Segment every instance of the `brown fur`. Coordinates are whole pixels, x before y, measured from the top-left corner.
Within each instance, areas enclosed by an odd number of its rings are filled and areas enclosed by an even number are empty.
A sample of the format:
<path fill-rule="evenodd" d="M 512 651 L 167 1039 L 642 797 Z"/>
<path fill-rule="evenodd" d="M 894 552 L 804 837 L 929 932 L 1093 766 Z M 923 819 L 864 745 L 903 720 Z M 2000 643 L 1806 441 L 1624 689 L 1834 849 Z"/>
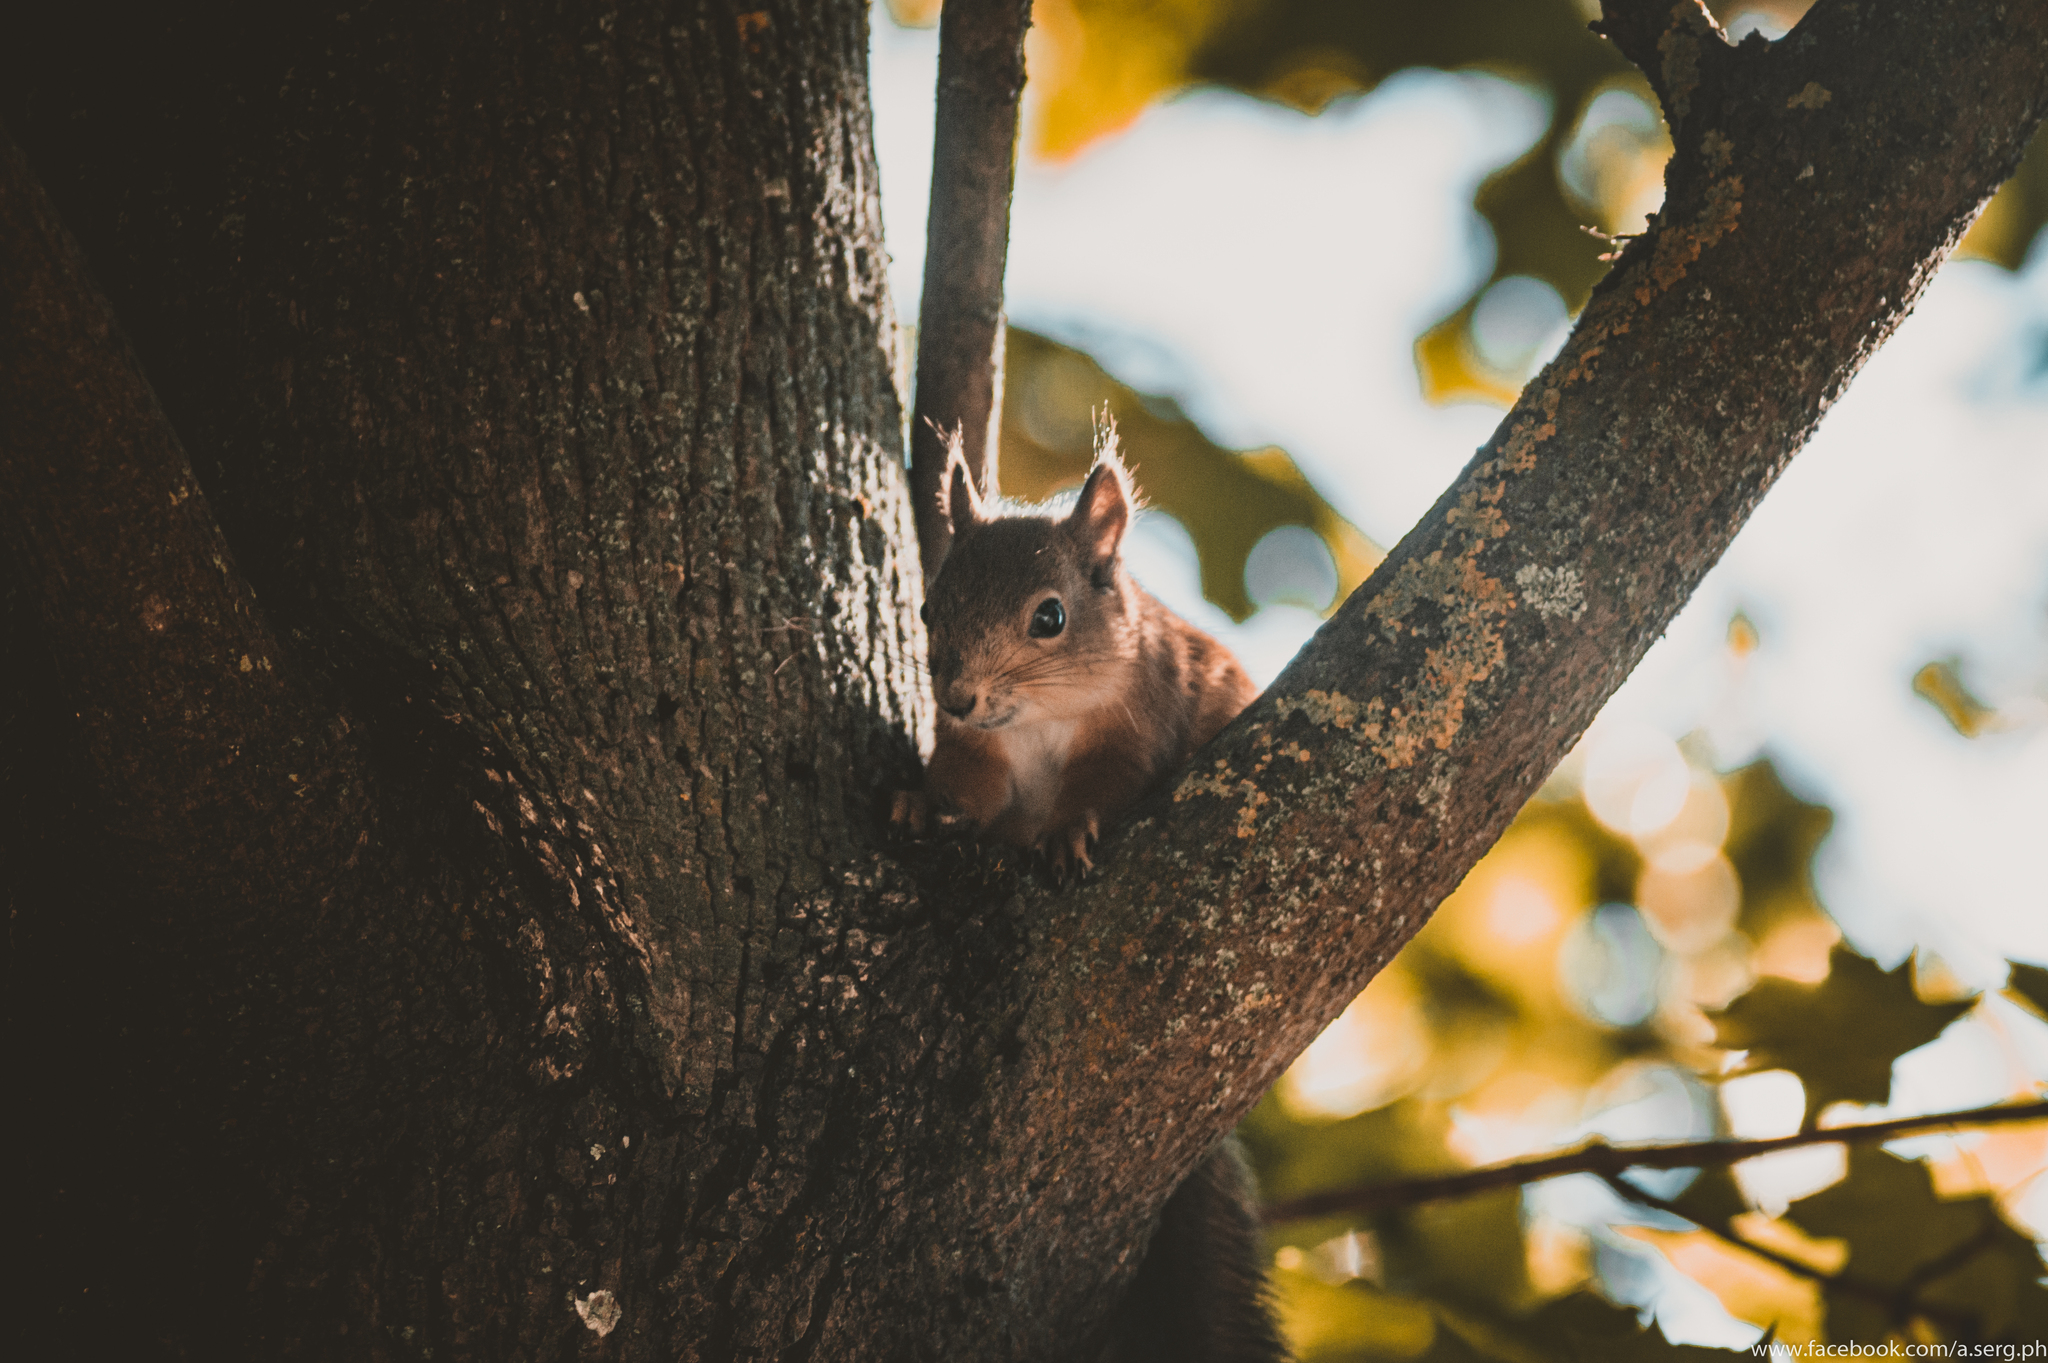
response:
<path fill-rule="evenodd" d="M 971 824 L 986 837 L 1047 852 L 1061 868 L 1090 865 L 1090 843 L 1160 779 L 1178 767 L 1252 700 L 1257 690 L 1229 651 L 1143 591 L 1124 570 L 1119 549 L 1136 503 L 1111 430 L 1104 435 L 1095 466 L 1070 514 L 996 513 L 979 498 L 962 459 L 951 463 L 941 497 L 954 539 L 930 586 L 926 609 L 933 688 L 941 709 L 924 792 L 898 797 L 896 819 L 921 828 L 927 815 Z M 1055 600 L 1065 615 L 1064 627 L 1053 637 L 1032 637 L 1033 614 Z"/>
<path fill-rule="evenodd" d="M 1098 1363 L 1285 1363 L 1290 1356 L 1275 1324 L 1264 1276 L 1259 1203 L 1237 1140 L 1228 1138 L 1190 1174 L 1164 1206 L 1158 1226 L 1130 1290 L 1110 1320 L 1109 1343 Z"/>

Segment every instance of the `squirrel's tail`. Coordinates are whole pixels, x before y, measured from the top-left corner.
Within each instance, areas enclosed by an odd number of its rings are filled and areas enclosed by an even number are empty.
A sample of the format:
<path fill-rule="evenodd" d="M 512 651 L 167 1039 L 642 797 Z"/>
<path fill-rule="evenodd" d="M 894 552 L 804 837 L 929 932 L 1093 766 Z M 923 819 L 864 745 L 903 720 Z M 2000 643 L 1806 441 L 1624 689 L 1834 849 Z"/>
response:
<path fill-rule="evenodd" d="M 1102 1363 L 1284 1363 L 1290 1357 L 1272 1318 L 1264 1272 L 1259 1217 L 1251 1176 L 1234 1138 L 1225 1140 L 1185 1180 L 1163 1207 L 1160 1223 L 1126 1299 L 1117 1312 L 1111 1344 Z"/>

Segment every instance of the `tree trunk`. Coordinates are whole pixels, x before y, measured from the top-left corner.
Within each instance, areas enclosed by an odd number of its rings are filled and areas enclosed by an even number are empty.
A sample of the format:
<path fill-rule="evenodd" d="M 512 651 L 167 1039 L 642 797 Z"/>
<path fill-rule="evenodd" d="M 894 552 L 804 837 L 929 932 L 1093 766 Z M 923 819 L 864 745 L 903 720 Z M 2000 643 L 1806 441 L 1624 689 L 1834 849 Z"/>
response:
<path fill-rule="evenodd" d="M 1610 28 L 1660 83 L 1680 144 L 1666 213 L 1602 287 L 1570 343 L 1444 500 L 1256 707 L 1110 845 L 1106 876 L 1075 893 L 954 845 L 879 852 L 876 794 L 911 778 L 925 720 L 914 556 L 867 113 L 863 5 L 801 8 L 366 5 L 315 21 L 253 7 L 86 29 L 69 13 L 7 47 L 6 113 L 105 297 L 17 156 L 0 174 L 9 625 L 10 868 L 20 1044 L 34 1064 L 30 1295 L 53 1356 L 544 1359 L 1077 1358 L 1132 1271 L 1166 1192 L 1455 884 L 1624 676 L 2011 165 L 2048 102 L 2048 4 L 1831 4 L 1775 48 L 1733 50 L 1687 9 L 1630 8 Z"/>
<path fill-rule="evenodd" d="M 67 548 L 121 537 L 67 509 L 100 483 L 51 475 L 50 517 L 25 524 L 24 594 L 49 593 L 46 620 L 99 616 L 90 638 L 51 641 L 67 694 L 134 666 L 80 720 L 111 806 L 84 817 L 136 829 L 124 795 L 141 790 L 143 879 L 104 908 L 177 983 L 162 1003 L 178 1034 L 122 1106 L 150 1123 L 164 1094 L 191 1112 L 170 1167 L 209 1166 L 191 1214 L 202 1229 L 193 1311 L 164 1331 L 195 1355 L 239 1337 L 253 1356 L 549 1357 L 579 1349 L 599 1325 L 621 1357 L 779 1355 L 820 1341 L 858 1247 L 883 1245 L 893 1153 L 886 1065 L 913 1064 L 916 1042 L 856 1020 L 882 906 L 867 852 L 872 787 L 912 776 L 922 713 L 912 626 L 917 602 L 865 86 L 865 7 L 844 2 L 824 12 L 541 9 L 512 21 L 470 5 L 368 7 L 326 25 L 138 16 L 132 32 L 37 47 L 79 56 L 78 70 L 25 73 L 17 125 L 96 266 L 281 643 L 255 675 L 305 677 L 332 750 L 223 754 L 220 768 L 273 767 L 320 815 L 283 845 L 243 846 L 264 820 L 220 817 L 201 760 L 132 725 L 156 668 L 125 589 L 153 591 L 147 565 L 101 584 L 59 580 Z M 89 397 L 50 442 L 61 449 L 114 425 Z M 194 666 L 235 681 L 240 660 L 204 639 Z M 586 1304 L 601 1289 L 621 1306 L 616 1325 Z M 79 357 L 53 343 L 57 383 Z"/>

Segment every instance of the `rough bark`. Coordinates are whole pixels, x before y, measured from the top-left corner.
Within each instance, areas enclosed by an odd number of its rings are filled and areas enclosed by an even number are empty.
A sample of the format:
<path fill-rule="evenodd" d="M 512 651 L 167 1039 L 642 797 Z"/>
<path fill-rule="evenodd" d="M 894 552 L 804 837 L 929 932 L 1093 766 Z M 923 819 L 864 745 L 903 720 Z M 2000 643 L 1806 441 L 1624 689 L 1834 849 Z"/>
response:
<path fill-rule="evenodd" d="M 47 1105 L 29 1287 L 71 1354 L 125 1325 L 156 1354 L 280 1358 L 1068 1358 L 1104 1316 L 1171 1185 L 1454 886 L 1642 653 L 2016 159 L 2048 96 L 2048 4 L 1820 4 L 1790 39 L 1733 52 L 1686 6 L 1616 16 L 1616 40 L 1655 68 L 1679 132 L 1668 206 L 1460 482 L 1262 700 L 1108 848 L 1105 876 L 1074 893 L 951 845 L 878 855 L 871 795 L 906 776 L 924 718 L 913 611 L 917 591 L 866 118 L 862 6 L 795 9 L 371 6 L 315 21 L 228 10 L 39 35 L 5 46 L 7 114 L 126 329 L 206 494 L 151 531 L 155 556 L 94 565 L 186 475 L 172 440 L 63 248 L 6 259 L 7 307 L 77 323 L 50 368 L 4 370 L 11 628 L 34 658 L 9 706 L 16 949 L 34 953 L 22 1045 L 83 1096 Z M 195 633 L 157 657 L 137 587 L 161 580 Z M 32 423 L 40 373 L 63 374 L 77 400 Z M 49 237 L 10 187 L 8 241 Z M 208 671 L 250 639 L 251 674 Z M 180 728 L 192 697 L 219 716 Z"/>
<path fill-rule="evenodd" d="M 281 643 L 272 677 L 323 697 L 303 740 L 337 728 L 368 736 L 367 807 L 331 813 L 352 864 L 296 880 L 282 864 L 244 882 L 226 859 L 300 804 L 285 797 L 204 831 L 177 867 L 145 848 L 131 859 L 153 888 L 133 927 L 180 981 L 166 1092 L 195 1095 L 173 1169 L 206 1159 L 205 1288 L 165 1331 L 196 1354 L 235 1340 L 254 1355 L 549 1357 L 593 1338 L 569 1297 L 609 1288 L 626 1307 L 612 1348 L 669 1357 L 817 1347 L 845 1256 L 862 1243 L 880 1151 L 868 1094 L 814 1035 L 862 954 L 819 905 L 857 905 L 871 782 L 910 770 L 922 713 L 914 653 L 915 581 L 864 81 L 864 6 L 723 10 L 375 6 L 310 22 L 214 9 L 9 45 L 49 67 L 9 72 L 15 125 L 97 265 Z M 87 609 L 123 619 L 132 571 L 80 576 L 118 538 L 84 468 L 16 489 L 15 462 L 61 470 L 104 421 L 111 364 L 69 355 L 82 402 L 8 438 L 16 576 L 72 590 L 30 593 L 65 694 L 106 693 L 77 723 L 107 792 L 161 771 L 145 802 L 196 828 L 220 783 L 164 740 L 182 706 L 138 649 L 125 673 L 107 672 Z M 173 441 L 136 437 L 102 463 L 132 462 L 139 504 L 178 480 Z M 12 259 L 7 280 L 37 296 L 67 287 Z M 34 372 L 9 371 L 15 412 L 40 403 Z M 301 779 L 340 781 L 313 753 Z"/>
<path fill-rule="evenodd" d="M 1021 95 L 1024 81 L 1024 37 L 1030 21 L 1030 0 L 954 0 L 942 8 L 932 181 L 924 277 L 918 327 L 915 410 L 910 430 L 912 493 L 922 561 L 929 574 L 943 557 L 951 540 L 950 523 L 938 510 L 947 457 L 946 435 L 958 430 L 971 474 L 985 496 L 998 492 L 998 437 L 1004 333 L 1003 291 Z"/>

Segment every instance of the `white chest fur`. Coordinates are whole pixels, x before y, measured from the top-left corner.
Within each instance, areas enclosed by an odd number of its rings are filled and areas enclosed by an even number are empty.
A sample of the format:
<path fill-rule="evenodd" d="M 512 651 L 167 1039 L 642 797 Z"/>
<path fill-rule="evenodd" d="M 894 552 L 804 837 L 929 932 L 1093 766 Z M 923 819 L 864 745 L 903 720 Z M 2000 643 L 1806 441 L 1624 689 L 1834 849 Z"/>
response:
<path fill-rule="evenodd" d="M 1069 719 L 1047 719 L 1034 722 L 1012 724 L 994 733 L 1012 777 L 1011 807 L 1025 823 L 1040 827 L 1051 813 L 1080 721 Z"/>

